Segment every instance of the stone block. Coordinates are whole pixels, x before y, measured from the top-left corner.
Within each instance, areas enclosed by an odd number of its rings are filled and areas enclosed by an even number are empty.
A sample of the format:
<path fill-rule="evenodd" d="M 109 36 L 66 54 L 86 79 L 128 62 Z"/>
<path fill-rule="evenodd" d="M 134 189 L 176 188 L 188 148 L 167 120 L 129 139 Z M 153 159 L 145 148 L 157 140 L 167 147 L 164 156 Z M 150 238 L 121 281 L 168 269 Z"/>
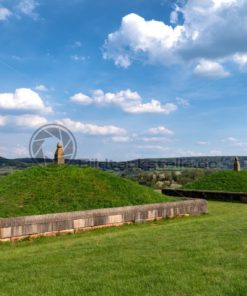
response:
<path fill-rule="evenodd" d="M 11 237 L 11 227 L 8 227 L 4 228 L 0 228 L 0 238 L 2 239 Z"/>

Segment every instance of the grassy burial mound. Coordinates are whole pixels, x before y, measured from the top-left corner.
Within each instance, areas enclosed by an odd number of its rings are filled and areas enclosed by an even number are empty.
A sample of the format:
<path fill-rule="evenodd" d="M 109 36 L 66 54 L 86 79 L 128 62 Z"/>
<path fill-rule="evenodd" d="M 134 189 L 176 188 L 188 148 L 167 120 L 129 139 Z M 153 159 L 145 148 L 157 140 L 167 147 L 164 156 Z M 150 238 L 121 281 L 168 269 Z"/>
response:
<path fill-rule="evenodd" d="M 186 184 L 183 188 L 187 189 L 206 190 L 220 191 L 233 192 L 247 192 L 247 171 L 236 172 L 232 171 L 221 171 L 203 177 L 193 182 Z"/>
<path fill-rule="evenodd" d="M 8 176 L 1 177 L 0 182 L 0 217 L 5 217 L 29 215 L 93 209 L 100 208 L 113 207 L 170 201 L 175 199 L 164 196 L 134 182 L 117 176 L 113 174 L 90 168 L 81 168 L 77 166 L 69 166 L 63 169 L 53 165 L 45 167 L 36 166 L 25 170 L 16 172 Z"/>

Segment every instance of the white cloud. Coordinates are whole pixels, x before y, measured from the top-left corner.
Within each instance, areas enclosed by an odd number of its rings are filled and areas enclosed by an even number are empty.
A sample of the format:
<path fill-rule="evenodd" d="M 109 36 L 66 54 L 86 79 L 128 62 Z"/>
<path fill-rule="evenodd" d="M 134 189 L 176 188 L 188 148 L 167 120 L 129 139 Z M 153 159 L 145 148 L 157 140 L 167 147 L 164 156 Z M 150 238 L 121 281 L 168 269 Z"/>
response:
<path fill-rule="evenodd" d="M 105 51 L 103 57 L 106 59 L 113 59 L 116 65 L 127 68 L 138 55 L 142 53 L 146 53 L 151 63 L 168 57 L 172 48 L 176 46 L 184 31 L 183 26 L 177 26 L 174 28 L 162 22 L 153 20 L 148 21 L 136 14 L 132 13 L 123 17 L 120 29 L 113 33 L 109 34 L 104 47 Z"/>
<path fill-rule="evenodd" d="M 22 13 L 33 18 L 33 19 L 37 19 L 38 15 L 35 11 L 35 9 L 38 5 L 39 4 L 35 1 L 37 0 L 21 0 L 21 1 L 18 6 L 18 8 L 20 11 Z"/>
<path fill-rule="evenodd" d="M 78 121 L 73 121 L 68 118 L 64 118 L 66 119 L 58 120 L 57 123 L 61 124 L 75 132 L 92 135 L 108 136 L 111 135 L 118 135 L 125 134 L 126 130 L 122 128 L 116 126 L 110 125 L 96 125 L 87 123 L 83 123 Z"/>
<path fill-rule="evenodd" d="M 197 144 L 200 145 L 205 145 L 209 144 L 209 142 L 205 141 L 197 141 Z"/>
<path fill-rule="evenodd" d="M 44 92 L 48 91 L 48 88 L 44 85 L 37 85 L 35 88 L 35 90 Z"/>
<path fill-rule="evenodd" d="M 3 21 L 8 19 L 8 17 L 10 17 L 12 13 L 11 12 L 9 9 L 2 7 L 0 7 L 0 21 Z"/>
<path fill-rule="evenodd" d="M 29 151 L 28 150 L 25 146 L 18 145 L 15 147 L 13 147 L 12 152 L 15 156 L 20 157 L 25 157 L 29 155 Z"/>
<path fill-rule="evenodd" d="M 241 140 L 234 137 L 228 137 L 226 140 L 226 142 L 230 143 L 231 146 L 236 147 L 242 148 L 246 150 L 247 148 L 247 141 L 245 140 Z"/>
<path fill-rule="evenodd" d="M 0 145 L 0 155 L 3 157 L 9 158 L 18 157 L 27 157 L 29 154 L 27 147 L 23 146 L 19 144 L 15 145 L 17 146 L 5 147 L 1 147 Z"/>
<path fill-rule="evenodd" d="M 72 55 L 71 58 L 72 60 L 77 61 L 85 61 L 86 59 L 86 57 L 79 55 Z"/>
<path fill-rule="evenodd" d="M 245 71 L 247 71 L 247 55 L 246 53 L 240 54 L 238 53 L 233 56 L 233 61 L 239 66 L 240 70 Z"/>
<path fill-rule="evenodd" d="M 150 134 L 155 135 L 174 135 L 174 132 L 167 128 L 163 126 L 158 126 L 160 127 L 149 128 L 147 132 Z"/>
<path fill-rule="evenodd" d="M 210 155 L 215 156 L 221 156 L 223 154 L 221 150 L 211 150 L 210 153 Z"/>
<path fill-rule="evenodd" d="M 116 137 L 112 137 L 112 141 L 114 142 L 125 143 L 130 141 L 132 139 L 130 137 L 126 136 L 114 136 Z"/>
<path fill-rule="evenodd" d="M 0 146 L 0 156 L 5 157 L 6 157 L 8 149 L 6 147 Z"/>
<path fill-rule="evenodd" d="M 200 152 L 196 152 L 191 150 L 187 150 L 179 149 L 175 152 L 175 156 L 176 155 L 180 157 L 186 157 L 205 156 L 205 154 Z"/>
<path fill-rule="evenodd" d="M 236 0 L 212 0 L 214 5 L 214 7 L 216 10 L 221 8 L 225 6 L 231 6 L 231 5 L 236 3 L 238 1 Z"/>
<path fill-rule="evenodd" d="M 162 137 L 158 136 L 160 137 L 142 137 L 138 140 L 140 140 L 144 142 L 171 142 L 171 139 L 165 138 L 166 137 Z"/>
<path fill-rule="evenodd" d="M 7 117 L 5 116 L 1 116 L 0 114 L 0 126 L 5 126 L 7 122 Z"/>
<path fill-rule="evenodd" d="M 128 89 L 124 90 L 114 93 L 105 93 L 101 89 L 97 90 L 94 90 L 91 97 L 85 95 L 81 93 L 75 95 L 71 97 L 71 100 L 75 102 L 85 104 L 85 101 L 88 105 L 90 102 L 100 106 L 108 105 L 115 105 L 120 107 L 124 111 L 130 113 L 161 113 L 168 114 L 176 110 L 177 106 L 173 103 L 168 103 L 162 104 L 160 101 L 152 99 L 150 102 L 144 103 L 142 98 L 139 94 Z"/>
<path fill-rule="evenodd" d="M 172 24 L 176 24 L 178 23 L 178 19 L 180 10 L 178 6 L 176 4 L 175 7 L 174 11 L 171 12 L 170 17 L 170 23 Z"/>
<path fill-rule="evenodd" d="M 177 105 L 181 106 L 185 108 L 189 107 L 190 105 L 189 101 L 183 98 L 177 97 L 176 99 Z"/>
<path fill-rule="evenodd" d="M 213 61 L 202 59 L 199 64 L 195 67 L 194 72 L 195 75 L 202 76 L 210 78 L 224 78 L 229 76 L 231 74 L 225 70 L 224 69 L 222 65 L 214 61 Z"/>
<path fill-rule="evenodd" d="M 82 93 L 78 93 L 70 97 L 70 100 L 73 102 L 79 103 L 85 105 L 91 104 L 93 101 L 93 99 L 88 96 L 87 96 Z"/>
<path fill-rule="evenodd" d="M 47 123 L 48 122 L 46 118 L 36 115 L 20 115 L 22 116 L 15 117 L 15 121 L 17 126 L 34 127 L 39 127 Z"/>
<path fill-rule="evenodd" d="M 197 0 L 179 1 L 171 14 L 170 21 L 173 26 L 157 20 L 146 20 L 142 17 L 136 14 L 131 13 L 123 17 L 120 27 L 117 31 L 109 34 L 105 42 L 103 49 L 103 58 L 113 60 L 116 65 L 126 68 L 130 66 L 135 60 L 142 60 L 149 63 L 159 63 L 163 64 L 178 63 L 182 60 L 186 61 L 191 60 L 198 61 L 198 59 L 202 59 L 215 61 L 232 56 L 237 53 L 245 53 L 247 50 L 247 20 L 246 16 L 247 4 L 247 0 L 213 0 L 207 1 Z M 222 77 L 226 77 L 228 73 L 223 70 L 217 73 Z"/>
<path fill-rule="evenodd" d="M 32 110 L 44 112 L 50 112 L 52 111 L 51 107 L 47 107 L 44 103 L 40 96 L 35 92 L 32 90 L 28 88 L 18 88 L 20 89 L 16 89 L 14 93 L 0 93 L 0 109 L 11 110 Z"/>
<path fill-rule="evenodd" d="M 79 41 L 75 41 L 73 45 L 71 46 L 74 48 L 78 48 L 82 47 L 82 42 Z"/>
<path fill-rule="evenodd" d="M 232 137 L 228 137 L 227 140 L 231 142 L 235 142 L 238 141 L 236 138 Z"/>
<path fill-rule="evenodd" d="M 165 152 L 170 150 L 170 148 L 159 145 L 139 145 L 135 146 L 139 149 L 146 150 L 146 149 L 149 150 L 157 150 Z"/>
<path fill-rule="evenodd" d="M 163 105 L 158 101 L 152 99 L 151 102 L 129 107 L 124 110 L 131 113 L 161 113 L 168 114 L 176 110 L 177 110 L 177 106 L 173 103 L 167 103 Z"/>
<path fill-rule="evenodd" d="M 29 127 L 27 128 L 39 127 L 42 125 L 47 124 L 47 122 L 48 122 L 46 118 L 36 115 L 24 114 L 25 115 L 13 116 L 0 116 L 0 126 L 4 126 L 7 125 L 12 126 Z"/>

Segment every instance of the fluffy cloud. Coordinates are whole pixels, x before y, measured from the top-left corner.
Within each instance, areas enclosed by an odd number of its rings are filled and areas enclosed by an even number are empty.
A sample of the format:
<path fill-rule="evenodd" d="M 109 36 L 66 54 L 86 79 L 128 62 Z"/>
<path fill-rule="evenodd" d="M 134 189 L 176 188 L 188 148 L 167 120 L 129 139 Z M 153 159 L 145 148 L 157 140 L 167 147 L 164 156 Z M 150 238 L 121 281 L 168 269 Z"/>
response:
<path fill-rule="evenodd" d="M 91 104 L 93 101 L 93 99 L 88 96 L 87 96 L 82 93 L 78 93 L 70 97 L 70 100 L 73 102 L 79 103 L 85 105 Z"/>
<path fill-rule="evenodd" d="M 93 103 L 97 105 L 115 105 L 120 107 L 124 111 L 130 113 L 161 113 L 168 114 L 176 110 L 177 106 L 173 103 L 168 103 L 162 104 L 160 101 L 152 99 L 150 102 L 144 103 L 141 96 L 137 92 L 133 92 L 128 89 L 115 93 L 105 93 L 101 90 L 94 90 L 91 97 L 87 96 L 82 93 L 79 93 L 71 97 L 71 101 L 83 104 L 88 104 Z"/>
<path fill-rule="evenodd" d="M 0 126 L 6 126 L 6 125 L 10 126 L 30 128 L 36 128 L 41 126 L 42 125 L 47 124 L 47 122 L 48 122 L 46 118 L 36 115 L 32 115 L 24 114 L 26 115 L 12 116 L 0 116 Z"/>
<path fill-rule="evenodd" d="M 167 128 L 163 126 L 158 126 L 160 127 L 149 128 L 147 132 L 150 134 L 155 135 L 174 135 L 174 132 Z"/>
<path fill-rule="evenodd" d="M 144 142 L 164 142 L 168 143 L 166 142 L 171 142 L 171 139 L 169 139 L 165 137 L 160 136 L 152 137 L 148 136 L 150 137 L 142 137 L 138 139 Z"/>
<path fill-rule="evenodd" d="M 5 126 L 7 122 L 7 120 L 6 116 L 0 116 L 0 126 Z"/>
<path fill-rule="evenodd" d="M 229 72 L 225 71 L 222 65 L 216 62 L 208 60 L 202 59 L 199 64 L 195 67 L 194 72 L 195 75 L 202 76 L 210 78 L 224 78 L 229 76 L 230 74 Z"/>
<path fill-rule="evenodd" d="M 131 139 L 125 134 L 127 133 L 125 129 L 112 125 L 98 125 L 87 123 L 83 123 L 79 121 L 74 121 L 69 118 L 65 118 L 60 120 L 56 120 L 56 123 L 63 125 L 69 129 L 74 132 L 78 132 L 86 135 L 107 136 L 112 136 L 112 140 L 115 142 L 126 142 Z M 44 117 L 37 115 L 23 114 L 25 115 L 14 116 L 10 115 L 6 116 L 0 116 L 0 126 L 5 126 L 5 125 L 18 127 L 23 128 L 37 128 L 43 125 L 48 123 L 48 120 Z"/>
<path fill-rule="evenodd" d="M 18 8 L 20 11 L 22 13 L 33 18 L 33 19 L 37 19 L 38 16 L 36 12 L 35 13 L 35 9 L 38 5 L 38 3 L 34 0 L 23 0 L 19 2 Z"/>
<path fill-rule="evenodd" d="M 113 143 L 114 142 L 125 143 L 130 141 L 132 139 L 130 137 L 126 136 L 115 136 L 113 137 L 112 138 Z"/>
<path fill-rule="evenodd" d="M 233 56 L 233 61 L 239 66 L 240 70 L 245 71 L 247 71 L 247 55 L 246 53 L 240 54 L 238 53 Z"/>
<path fill-rule="evenodd" d="M 109 34 L 105 42 L 103 55 L 105 59 L 112 59 L 116 65 L 126 68 L 135 60 L 144 60 L 150 63 L 161 63 L 166 64 L 183 60 L 201 60 L 199 59 L 214 60 L 229 57 L 237 53 L 243 53 L 247 51 L 247 20 L 246 16 L 247 4 L 247 0 L 212 0 L 208 1 L 196 0 L 189 0 L 187 1 L 179 1 L 171 15 L 171 25 L 157 20 L 146 20 L 142 17 L 136 14 L 131 13 L 123 17 L 120 27 L 117 31 Z"/>
<path fill-rule="evenodd" d="M 16 158 L 17 157 L 28 157 L 29 153 L 27 147 L 23 146 L 22 146 L 19 144 L 15 145 L 17 146 L 5 147 L 1 147 L 0 145 L 0 155 L 4 157 Z"/>
<path fill-rule="evenodd" d="M 214 9 L 216 9 L 216 10 L 221 8 L 225 6 L 229 6 L 228 7 L 232 5 L 233 4 L 237 4 L 235 3 L 239 0 L 212 0 Z"/>
<path fill-rule="evenodd" d="M 0 93 L 0 109 L 11 110 L 32 110 L 44 112 L 50 112 L 52 111 L 51 107 L 47 107 L 44 103 L 40 96 L 37 93 L 30 89 L 26 88 L 19 88 L 13 93 Z"/>
<path fill-rule="evenodd" d="M 4 126 L 8 124 L 8 125 L 12 126 L 29 127 L 27 128 L 39 127 L 42 125 L 46 124 L 48 122 L 46 118 L 36 115 L 31 115 L 25 114 L 27 115 L 11 116 L 0 116 L 0 126 Z"/>
<path fill-rule="evenodd" d="M 48 91 L 48 88 L 44 85 L 37 85 L 35 88 L 35 90 L 39 91 L 44 92 Z"/>
<path fill-rule="evenodd" d="M 144 150 L 155 150 L 153 151 L 157 150 L 162 152 L 166 152 L 170 150 L 170 148 L 168 147 L 166 147 L 158 145 L 137 145 L 136 148 Z"/>
<path fill-rule="evenodd" d="M 23 115 L 15 118 L 15 121 L 17 126 L 34 127 L 39 127 L 45 124 L 47 124 L 47 119 L 43 117 L 36 115 Z"/>
<path fill-rule="evenodd" d="M 27 148 L 27 147 L 19 145 L 15 146 L 17 147 L 13 147 L 12 151 L 13 155 L 17 156 L 18 157 L 27 157 L 29 156 L 29 152 Z"/>
<path fill-rule="evenodd" d="M 10 16 L 11 16 L 12 12 L 11 14 L 11 11 L 6 8 L 2 7 L 0 7 L 0 21 L 4 21 L 5 20 Z"/>
<path fill-rule="evenodd" d="M 135 57 L 142 53 L 146 53 L 150 61 L 153 62 L 157 61 L 169 56 L 171 54 L 172 50 L 177 44 L 182 36 L 184 29 L 181 25 L 174 28 L 159 21 L 152 20 L 148 21 L 136 14 L 132 13 L 123 17 L 121 26 L 119 30 L 113 33 L 109 34 L 105 44 L 104 59 L 113 59 L 116 65 L 126 68 L 130 65 Z"/>
<path fill-rule="evenodd" d="M 221 150 L 212 150 L 208 153 L 212 156 L 222 156 L 223 154 Z"/>
<path fill-rule="evenodd" d="M 209 144 L 209 142 L 205 141 L 197 141 L 196 143 L 199 145 L 205 145 Z"/>
<path fill-rule="evenodd" d="M 177 97 L 176 99 L 177 105 L 181 106 L 185 108 L 189 107 L 190 105 L 189 101 L 183 98 Z"/>
<path fill-rule="evenodd" d="M 222 141 L 227 142 L 232 146 L 234 147 L 238 147 L 245 150 L 247 149 L 247 141 L 245 140 L 241 140 L 233 137 L 229 137 L 225 140 Z"/>
<path fill-rule="evenodd" d="M 75 41 L 73 45 L 72 44 L 72 48 L 78 48 L 82 47 L 82 42 L 78 41 Z"/>
<path fill-rule="evenodd" d="M 72 55 L 71 58 L 72 60 L 77 61 L 81 61 L 82 62 L 86 60 L 86 57 L 81 55 Z"/>
<path fill-rule="evenodd" d="M 203 153 L 190 150 L 187 150 L 179 149 L 175 151 L 174 156 L 183 157 L 193 157 L 197 156 L 197 157 L 201 156 L 205 156 L 207 155 Z"/>
<path fill-rule="evenodd" d="M 108 125 L 103 125 L 103 126 L 86 123 L 84 123 L 77 121 L 73 121 L 68 118 L 63 119 L 56 121 L 58 122 L 56 123 L 61 124 L 75 132 L 79 132 L 84 134 L 93 135 L 107 136 L 112 135 L 118 135 L 125 134 L 126 130 L 122 128 L 116 127 L 118 126 Z"/>
<path fill-rule="evenodd" d="M 138 136 L 137 134 L 137 139 L 143 142 L 167 142 L 165 143 L 172 142 L 172 140 L 168 137 L 174 135 L 174 132 L 164 126 L 160 126 L 156 127 L 153 127 L 148 129 Z"/>

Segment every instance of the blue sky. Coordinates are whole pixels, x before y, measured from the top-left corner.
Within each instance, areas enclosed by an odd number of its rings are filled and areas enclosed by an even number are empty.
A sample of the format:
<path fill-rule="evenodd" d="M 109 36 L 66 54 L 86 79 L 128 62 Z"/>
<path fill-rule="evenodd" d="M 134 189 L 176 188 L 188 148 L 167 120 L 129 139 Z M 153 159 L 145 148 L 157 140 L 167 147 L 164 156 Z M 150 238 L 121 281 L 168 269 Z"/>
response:
<path fill-rule="evenodd" d="M 247 88 L 247 0 L 191 0 L 185 1 L 151 0 L 104 0 L 100 1 L 78 0 L 63 1 L 59 0 L 0 0 L 0 155 L 11 158 L 28 156 L 28 144 L 32 133 L 43 124 L 56 122 L 64 125 L 74 133 L 78 143 L 78 158 L 91 158 L 121 160 L 148 157 L 192 156 L 205 155 L 247 155 L 247 118 L 246 114 L 247 106 L 246 96 Z"/>

